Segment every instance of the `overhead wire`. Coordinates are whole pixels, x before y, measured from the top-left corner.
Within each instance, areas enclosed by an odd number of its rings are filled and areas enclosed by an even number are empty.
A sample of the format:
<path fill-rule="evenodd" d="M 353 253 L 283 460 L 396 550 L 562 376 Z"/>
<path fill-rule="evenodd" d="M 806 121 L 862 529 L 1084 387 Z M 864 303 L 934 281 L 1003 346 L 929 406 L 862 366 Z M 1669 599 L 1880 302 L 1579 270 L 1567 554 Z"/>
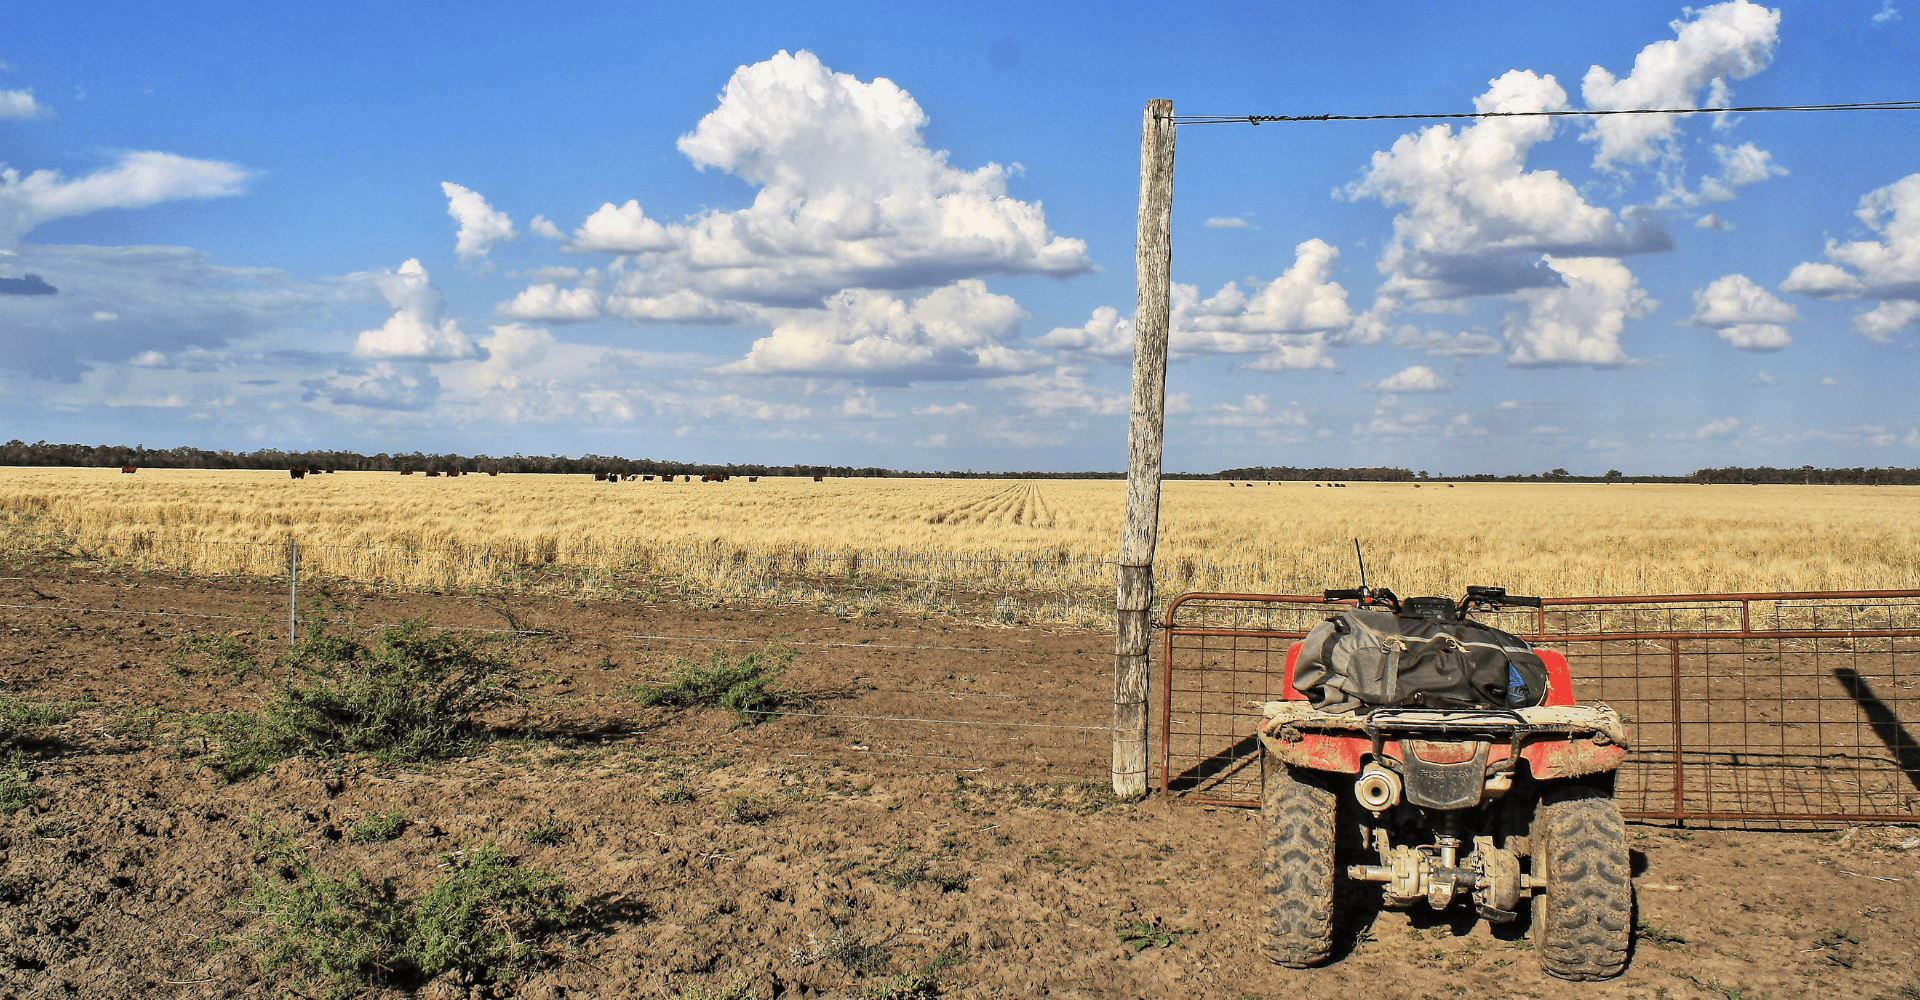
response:
<path fill-rule="evenodd" d="M 1394 120 L 1433 120 L 1532 117 L 1596 117 L 1622 115 L 1765 113 L 1774 112 L 1883 111 L 1920 110 L 1920 100 L 1902 101 L 1862 102 L 1804 105 L 1647 109 L 1608 109 L 1379 114 L 1351 115 L 1324 114 L 1314 115 L 1183 115 L 1155 116 L 1179 124 L 1246 124 L 1256 126 L 1267 123 Z"/>

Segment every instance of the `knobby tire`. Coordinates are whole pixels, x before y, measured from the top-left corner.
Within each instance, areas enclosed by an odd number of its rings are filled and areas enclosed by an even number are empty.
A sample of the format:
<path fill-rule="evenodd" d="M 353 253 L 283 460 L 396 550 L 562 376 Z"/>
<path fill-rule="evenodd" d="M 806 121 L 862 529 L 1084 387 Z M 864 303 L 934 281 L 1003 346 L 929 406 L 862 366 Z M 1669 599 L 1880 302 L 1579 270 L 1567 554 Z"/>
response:
<path fill-rule="evenodd" d="M 1265 832 L 1263 885 L 1270 924 L 1266 953 L 1277 964 L 1298 969 L 1325 961 L 1332 946 L 1335 887 L 1336 794 L 1322 784 L 1312 772 L 1296 771 L 1267 756 L 1264 761 L 1262 810 Z"/>
<path fill-rule="evenodd" d="M 1544 970 L 1558 978 L 1577 981 L 1598 981 L 1619 975 L 1625 968 L 1631 936 L 1633 899 L 1630 861 L 1625 828 L 1617 805 L 1605 790 L 1588 786 L 1570 786 L 1551 790 L 1543 797 L 1533 829 L 1533 870 L 1546 873 L 1546 890 L 1533 898 L 1532 940 Z"/>

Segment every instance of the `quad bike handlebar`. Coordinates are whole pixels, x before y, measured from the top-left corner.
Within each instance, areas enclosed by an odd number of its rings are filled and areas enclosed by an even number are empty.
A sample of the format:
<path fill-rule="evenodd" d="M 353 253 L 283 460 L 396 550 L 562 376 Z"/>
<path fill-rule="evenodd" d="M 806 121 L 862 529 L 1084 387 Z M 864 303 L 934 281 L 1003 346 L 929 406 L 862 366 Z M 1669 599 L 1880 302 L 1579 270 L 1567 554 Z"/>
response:
<path fill-rule="evenodd" d="M 1502 607 L 1526 607 L 1537 608 L 1542 606 L 1541 598 L 1508 594 L 1504 587 L 1469 586 L 1465 597 L 1456 603 L 1458 611 L 1463 614 L 1476 605 L 1489 608 Z M 1331 589 L 1323 591 L 1323 599 L 1327 604 L 1353 600 L 1362 608 L 1385 607 L 1399 614 L 1402 607 L 1400 599 L 1389 589 L 1364 587 L 1353 589 Z M 1443 604 L 1444 599 L 1417 598 L 1415 603 L 1439 600 Z"/>

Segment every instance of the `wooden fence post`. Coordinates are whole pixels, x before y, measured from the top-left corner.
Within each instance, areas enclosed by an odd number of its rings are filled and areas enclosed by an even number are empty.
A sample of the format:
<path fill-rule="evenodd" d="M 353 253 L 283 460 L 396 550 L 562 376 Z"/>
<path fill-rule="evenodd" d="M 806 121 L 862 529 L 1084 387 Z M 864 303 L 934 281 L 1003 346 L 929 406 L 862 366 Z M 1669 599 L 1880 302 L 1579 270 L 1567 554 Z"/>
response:
<path fill-rule="evenodd" d="M 1158 99 L 1147 102 L 1143 122 L 1137 249 L 1137 303 L 1125 515 L 1117 565 L 1117 632 L 1115 648 L 1111 778 L 1115 796 L 1133 800 L 1147 794 L 1148 679 L 1153 589 L 1152 563 L 1157 537 L 1163 444 L 1165 388 L 1170 312 L 1170 224 L 1175 138 L 1172 101 Z"/>
<path fill-rule="evenodd" d="M 299 567 L 299 560 L 297 540 L 289 537 L 288 544 L 289 576 L 289 625 L 288 642 L 290 650 L 297 644 L 297 590 Z"/>

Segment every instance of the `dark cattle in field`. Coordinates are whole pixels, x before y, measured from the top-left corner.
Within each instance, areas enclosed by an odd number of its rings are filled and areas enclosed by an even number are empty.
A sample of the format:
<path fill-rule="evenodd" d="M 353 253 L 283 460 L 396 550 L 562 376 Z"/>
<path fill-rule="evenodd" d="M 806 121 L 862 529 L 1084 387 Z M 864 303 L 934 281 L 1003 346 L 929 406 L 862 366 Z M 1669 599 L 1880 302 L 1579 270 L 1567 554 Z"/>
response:
<path fill-rule="evenodd" d="M 437 471 L 428 471 L 423 474 L 427 477 L 439 477 L 440 473 Z"/>
<path fill-rule="evenodd" d="M 489 470 L 487 473 L 488 476 L 493 477 L 497 477 L 499 474 L 497 470 Z"/>
<path fill-rule="evenodd" d="M 607 474 L 603 472 L 595 472 L 593 476 L 594 481 L 605 481 L 607 477 Z"/>
<path fill-rule="evenodd" d="M 411 475 L 413 474 L 412 470 L 400 470 L 399 474 L 405 476 Z"/>
<path fill-rule="evenodd" d="M 309 470 L 302 468 L 294 468 L 289 470 L 291 479 L 304 479 Z"/>
<path fill-rule="evenodd" d="M 812 482 L 823 482 L 824 476 L 816 475 L 812 477 Z"/>
<path fill-rule="evenodd" d="M 121 467 L 121 474 L 135 474 L 138 470 L 136 466 L 128 465 Z"/>
<path fill-rule="evenodd" d="M 753 483 L 757 483 L 759 477 L 755 476 L 748 477 L 748 482 Z"/>

